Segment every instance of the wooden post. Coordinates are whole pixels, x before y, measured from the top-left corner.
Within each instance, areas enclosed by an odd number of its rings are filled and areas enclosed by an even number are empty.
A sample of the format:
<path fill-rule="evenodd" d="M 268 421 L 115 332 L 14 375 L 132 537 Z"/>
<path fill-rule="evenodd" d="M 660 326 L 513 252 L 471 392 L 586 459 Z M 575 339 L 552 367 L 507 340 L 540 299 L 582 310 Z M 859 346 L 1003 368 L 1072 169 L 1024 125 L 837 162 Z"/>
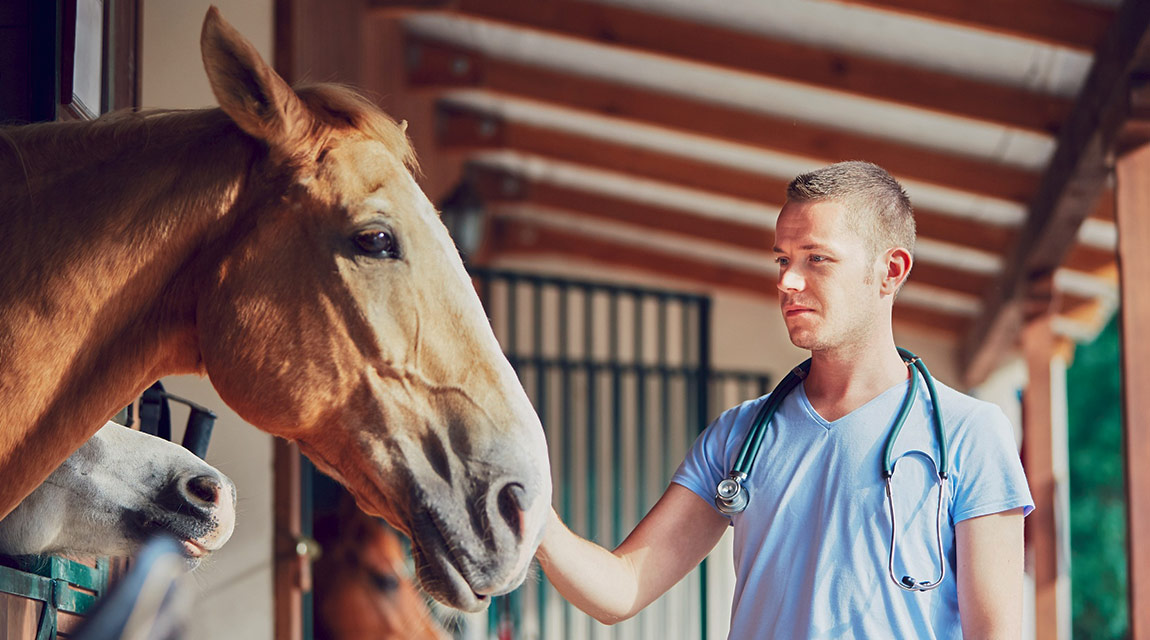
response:
<path fill-rule="evenodd" d="M 300 543 L 303 539 L 302 530 L 300 477 L 301 473 L 300 456 L 298 446 L 276 437 L 274 441 L 273 459 L 274 473 L 274 519 L 273 542 L 274 640 L 302 640 L 304 636 L 303 621 L 303 593 L 310 589 L 310 562 L 306 553 L 301 553 Z"/>
<path fill-rule="evenodd" d="M 1045 640 L 1058 640 L 1069 637 L 1069 605 L 1060 551 L 1059 510 L 1059 466 L 1056 462 L 1056 449 L 1066 444 L 1055 442 L 1055 407 L 1065 405 L 1055 402 L 1057 394 L 1064 393 L 1064 389 L 1056 389 L 1052 368 L 1056 350 L 1056 342 L 1051 324 L 1053 304 L 1053 278 L 1048 274 L 1033 278 L 1025 307 L 1025 320 L 1021 335 L 1022 346 L 1028 370 L 1028 380 L 1023 396 L 1023 461 L 1036 510 L 1026 519 L 1026 539 L 1035 581 L 1035 637 Z"/>
<path fill-rule="evenodd" d="M 1128 520 L 1128 562 L 1130 637 L 1134 640 L 1150 640 L 1150 545 L 1150 468 L 1146 463 L 1150 456 L 1150 340 L 1145 330 L 1150 314 L 1150 292 L 1145 288 L 1150 280 L 1150 179 L 1150 145 L 1144 145 L 1117 159 L 1117 189 L 1118 257 L 1120 276 L 1123 409 Z"/>

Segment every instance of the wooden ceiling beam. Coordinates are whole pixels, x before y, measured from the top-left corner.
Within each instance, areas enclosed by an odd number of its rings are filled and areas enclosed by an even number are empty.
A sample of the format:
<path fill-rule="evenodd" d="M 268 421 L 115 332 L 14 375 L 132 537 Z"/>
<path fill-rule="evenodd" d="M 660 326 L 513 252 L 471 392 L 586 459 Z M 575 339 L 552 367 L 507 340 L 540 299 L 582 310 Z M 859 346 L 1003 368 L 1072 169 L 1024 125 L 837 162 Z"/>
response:
<path fill-rule="evenodd" d="M 868 6 L 902 14 L 912 15 L 1006 34 L 1017 37 L 1037 40 L 1058 46 L 1092 52 L 1096 49 L 1114 16 L 1114 11 L 1106 7 L 1065 0 L 909 0 L 838 0 L 845 3 Z"/>
<path fill-rule="evenodd" d="M 761 252 L 764 263 L 773 260 L 774 233 L 764 227 L 614 198 L 610 196 L 526 179 L 495 169 L 472 166 L 470 170 L 477 190 L 484 202 L 492 205 L 505 204 L 530 205 L 570 213 L 581 218 L 607 220 L 633 225 L 654 231 L 681 236 L 688 240 L 699 239 L 726 244 L 740 249 Z M 980 295 L 992 281 L 991 276 L 973 273 L 944 265 L 917 262 L 912 270 L 911 281 L 972 296 Z"/>
<path fill-rule="evenodd" d="M 1008 254 L 1006 269 L 984 298 L 984 310 L 960 345 L 958 355 L 967 384 L 974 385 L 984 380 L 997 365 L 1003 354 L 1013 351 L 1022 321 L 1022 304 L 1032 283 L 1057 268 L 1073 245 L 1081 223 L 1096 207 L 1096 202 L 1110 175 L 1110 158 L 1117 138 L 1129 115 L 1133 77 L 1150 62 L 1150 3 L 1143 0 L 1127 0 L 1120 7 L 1095 56 L 1094 64 L 1081 90 L 1073 111 L 1060 134 L 1055 152 L 1031 205 L 1028 218 L 1012 251 Z"/>
<path fill-rule="evenodd" d="M 637 201 L 620 199 L 608 195 L 541 181 L 533 181 L 506 171 L 480 165 L 470 165 L 468 171 L 480 197 L 485 204 L 515 204 L 576 212 L 582 216 L 634 225 L 645 228 L 683 235 L 687 238 L 717 242 L 741 249 L 770 252 L 773 247 L 774 237 L 765 220 L 759 225 L 689 212 Z"/>
<path fill-rule="evenodd" d="M 591 234 L 572 233 L 525 221 L 495 217 L 488 226 L 482 254 L 489 260 L 507 256 L 540 255 L 549 256 L 560 255 L 593 261 L 599 264 L 631 269 L 706 286 L 738 290 L 758 296 L 774 297 L 776 286 L 774 276 L 662 251 L 640 247 L 607 239 Z M 943 312 L 936 309 L 899 302 L 895 308 L 895 320 L 898 324 L 946 334 L 947 339 L 953 339 L 970 324 L 969 318 Z"/>
<path fill-rule="evenodd" d="M 439 3 L 415 0 L 368 0 L 369 6 L 383 11 L 406 7 L 410 8 L 445 7 L 453 13 L 638 51 L 806 85 L 1042 133 L 1056 133 L 1071 106 L 1068 100 L 998 84 L 942 73 L 892 61 L 869 58 L 659 14 L 583 0 L 457 0 Z"/>
<path fill-rule="evenodd" d="M 639 178 L 666 182 L 684 187 L 769 205 L 781 205 L 784 199 L 787 181 L 762 174 L 638 148 L 606 140 L 601 140 L 502 119 L 460 107 L 441 104 L 438 115 L 439 142 L 445 149 L 458 151 L 509 150 L 619 173 Z M 1001 253 L 1007 250 L 1014 237 L 1014 231 L 1007 227 L 966 220 L 923 208 L 916 208 L 916 221 L 920 235 L 961 246 Z"/>
<path fill-rule="evenodd" d="M 816 158 L 828 164 L 842 160 L 863 159 L 879 164 L 898 177 L 1019 202 L 1028 202 L 1037 186 L 1038 173 L 847 131 L 837 130 L 621 83 L 572 74 L 494 58 L 450 44 L 408 35 L 408 82 L 411 87 L 439 89 L 480 88 L 504 96 L 677 130 L 771 151 Z"/>

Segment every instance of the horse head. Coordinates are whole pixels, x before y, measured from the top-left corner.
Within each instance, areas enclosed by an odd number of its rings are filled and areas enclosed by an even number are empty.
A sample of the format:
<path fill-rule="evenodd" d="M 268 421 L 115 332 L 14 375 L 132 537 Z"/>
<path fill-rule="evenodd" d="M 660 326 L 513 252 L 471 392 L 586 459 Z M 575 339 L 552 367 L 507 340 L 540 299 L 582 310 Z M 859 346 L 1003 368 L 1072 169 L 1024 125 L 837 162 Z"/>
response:
<path fill-rule="evenodd" d="M 181 542 L 189 567 L 196 567 L 200 560 L 221 547 L 231 536 L 235 520 L 235 487 L 227 477 L 177 444 L 112 423 L 107 423 L 0 522 L 0 552 L 8 555 L 53 554 L 77 557 L 133 555 L 153 533 L 166 533 Z"/>
<path fill-rule="evenodd" d="M 423 596 L 412 582 L 407 566 L 407 555 L 397 534 L 385 524 L 363 513 L 349 500 L 341 500 L 338 510 L 315 522 L 314 534 L 323 551 L 315 566 L 315 607 L 316 637 L 320 640 L 350 640 L 360 638 L 379 640 L 447 640 L 451 637 L 435 620 Z"/>
<path fill-rule="evenodd" d="M 201 42 L 206 71 L 221 108 L 257 148 L 254 162 L 227 215 L 233 221 L 202 259 L 210 261 L 210 274 L 200 286 L 195 323 L 201 363 L 223 399 L 252 425 L 294 441 L 319 468 L 347 486 L 365 511 L 382 517 L 411 538 L 423 588 L 447 604 L 470 611 L 486 606 L 487 597 L 512 590 L 523 582 L 550 508 L 551 482 L 546 444 L 539 420 L 496 340 L 463 263 L 435 209 L 412 175 L 414 160 L 403 128 L 354 92 L 331 85 L 292 90 L 213 8 L 205 19 Z"/>

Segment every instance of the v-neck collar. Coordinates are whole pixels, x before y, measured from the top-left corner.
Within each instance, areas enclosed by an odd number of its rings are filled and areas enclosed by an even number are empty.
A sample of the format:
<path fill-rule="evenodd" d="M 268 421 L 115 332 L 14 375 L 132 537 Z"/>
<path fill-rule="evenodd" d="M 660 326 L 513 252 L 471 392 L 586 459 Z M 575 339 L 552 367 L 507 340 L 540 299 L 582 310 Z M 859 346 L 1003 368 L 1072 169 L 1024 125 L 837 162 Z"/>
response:
<path fill-rule="evenodd" d="M 909 377 L 883 391 L 868 401 L 833 422 L 825 420 L 812 405 L 805 391 L 805 381 L 797 387 L 799 402 L 803 409 L 814 422 L 828 431 L 837 424 L 852 417 L 873 404 L 877 403 L 887 395 L 897 390 L 904 396 L 910 381 Z"/>

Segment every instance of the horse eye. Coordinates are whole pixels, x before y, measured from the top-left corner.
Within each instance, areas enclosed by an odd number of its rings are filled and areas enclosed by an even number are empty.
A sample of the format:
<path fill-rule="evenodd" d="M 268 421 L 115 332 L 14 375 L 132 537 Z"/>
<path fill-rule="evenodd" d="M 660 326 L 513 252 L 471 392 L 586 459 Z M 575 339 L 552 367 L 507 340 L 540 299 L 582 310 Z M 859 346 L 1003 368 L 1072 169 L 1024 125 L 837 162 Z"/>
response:
<path fill-rule="evenodd" d="M 397 244 L 392 234 L 386 231 L 380 230 L 369 230 L 356 235 L 354 239 L 356 245 L 363 253 L 379 257 L 397 257 Z"/>
<path fill-rule="evenodd" d="M 383 573 L 372 570 L 368 570 L 368 576 L 373 587 L 380 592 L 389 593 L 395 591 L 399 586 L 399 580 L 395 575 L 388 573 Z"/>

